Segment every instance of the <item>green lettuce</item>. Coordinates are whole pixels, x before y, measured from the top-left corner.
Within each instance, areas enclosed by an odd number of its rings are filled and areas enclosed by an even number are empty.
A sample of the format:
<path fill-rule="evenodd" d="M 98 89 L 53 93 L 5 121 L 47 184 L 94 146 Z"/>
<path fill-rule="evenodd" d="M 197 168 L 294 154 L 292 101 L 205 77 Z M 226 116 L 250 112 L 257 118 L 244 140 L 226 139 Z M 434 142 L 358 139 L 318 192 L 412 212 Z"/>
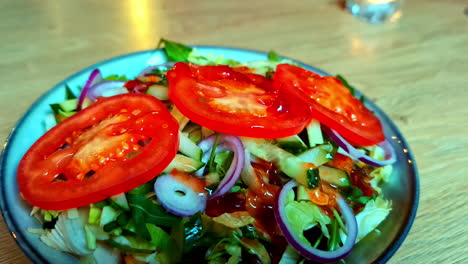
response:
<path fill-rule="evenodd" d="M 286 204 L 285 208 L 286 214 L 287 219 L 291 227 L 295 233 L 299 235 L 299 238 L 305 242 L 310 244 L 306 238 L 303 233 L 304 231 L 316 226 L 316 225 L 320 225 L 323 235 L 329 238 L 330 236 L 327 226 L 331 221 L 329 217 L 323 214 L 320 210 L 318 206 L 309 201 L 293 201 Z"/>
<path fill-rule="evenodd" d="M 375 200 L 371 200 L 367 203 L 362 211 L 356 215 L 356 219 L 358 226 L 358 231 L 357 242 L 362 239 L 371 232 L 382 222 L 383 222 L 390 212 L 392 204 L 391 201 L 386 200 L 379 196 Z M 346 239 L 346 235 L 342 231 L 340 232 L 341 240 L 344 242 Z"/>

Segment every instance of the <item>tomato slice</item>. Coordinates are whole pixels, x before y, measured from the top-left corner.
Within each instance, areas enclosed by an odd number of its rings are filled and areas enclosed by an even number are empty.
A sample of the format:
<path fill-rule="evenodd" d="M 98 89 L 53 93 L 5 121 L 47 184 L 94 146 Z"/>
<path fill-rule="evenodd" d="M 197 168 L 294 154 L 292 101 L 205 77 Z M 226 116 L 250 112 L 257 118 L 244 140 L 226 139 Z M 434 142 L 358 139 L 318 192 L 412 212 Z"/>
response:
<path fill-rule="evenodd" d="M 233 135 L 262 138 L 276 138 L 289 136 L 300 133 L 309 120 L 309 110 L 303 106 L 296 104 L 287 97 L 280 94 L 273 87 L 271 81 L 263 76 L 251 73 L 244 67 L 240 68 L 232 68 L 228 66 L 200 66 L 192 64 L 177 63 L 174 68 L 167 73 L 169 84 L 169 97 L 178 109 L 193 122 L 213 130 Z"/>
<path fill-rule="evenodd" d="M 97 102 L 60 123 L 45 134 L 29 149 L 19 164 L 17 176 L 20 191 L 25 200 L 34 206 L 50 210 L 61 210 L 78 207 L 93 203 L 132 189 L 148 181 L 159 174 L 171 162 L 178 150 L 178 124 L 165 107 L 159 100 L 151 96 L 143 94 L 125 94 L 106 98 L 99 98 Z"/>
<path fill-rule="evenodd" d="M 356 98 L 349 91 L 338 79 L 330 76 L 321 76 L 315 73 L 299 67 L 287 64 L 281 64 L 277 66 L 273 79 L 275 88 L 283 91 L 291 97 L 310 106 L 312 117 L 330 128 L 335 130 L 352 144 L 363 146 L 368 146 L 377 144 L 385 140 L 385 138 L 380 120 Z"/>

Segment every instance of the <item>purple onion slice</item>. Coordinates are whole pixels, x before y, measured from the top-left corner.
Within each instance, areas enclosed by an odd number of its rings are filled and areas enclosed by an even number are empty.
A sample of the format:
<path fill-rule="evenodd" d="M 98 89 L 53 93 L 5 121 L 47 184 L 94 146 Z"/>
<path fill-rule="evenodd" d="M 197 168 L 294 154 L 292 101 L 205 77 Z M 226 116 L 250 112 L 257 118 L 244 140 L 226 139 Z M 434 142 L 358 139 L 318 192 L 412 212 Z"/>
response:
<path fill-rule="evenodd" d="M 154 189 L 158 200 L 167 211 L 175 215 L 183 217 L 190 217 L 199 212 L 203 212 L 205 209 L 207 201 L 207 195 L 204 193 L 200 193 L 196 192 L 188 186 L 177 180 L 170 174 L 163 174 L 165 175 L 158 176 L 154 185 Z"/>
<path fill-rule="evenodd" d="M 235 184 L 239 178 L 245 164 L 245 154 L 244 147 L 240 139 L 236 136 L 225 134 L 220 134 L 219 144 L 218 144 L 216 153 L 225 150 L 229 150 L 233 152 L 234 156 L 230 167 L 216 189 L 209 198 L 211 199 L 226 194 Z M 202 159 L 206 164 L 207 158 L 209 158 L 210 153 L 216 139 L 216 135 L 212 135 L 199 142 L 198 146 L 202 149 L 204 153 Z"/>
<path fill-rule="evenodd" d="M 356 220 L 352 210 L 341 196 L 337 198 L 337 202 L 346 225 L 347 237 L 342 247 L 339 248 L 333 251 L 326 251 L 317 249 L 313 247 L 308 243 L 304 242 L 293 230 L 287 218 L 285 209 L 288 193 L 293 190 L 293 188 L 297 186 L 296 180 L 292 180 L 282 186 L 276 198 L 276 203 L 274 207 L 274 212 L 275 218 L 288 243 L 300 254 L 308 259 L 322 263 L 327 263 L 334 262 L 343 258 L 348 255 L 354 246 L 357 237 L 358 229 Z"/>
<path fill-rule="evenodd" d="M 138 75 L 138 77 L 142 77 L 150 73 L 159 68 L 163 67 L 172 68 L 174 66 L 175 62 L 168 62 L 166 63 L 157 65 L 149 66 L 143 69 Z"/>
<path fill-rule="evenodd" d="M 102 81 L 104 82 L 100 82 L 93 85 L 89 88 L 87 96 L 90 100 L 94 101 L 99 97 L 103 95 L 106 91 L 112 90 L 124 87 L 125 83 L 125 81 Z"/>
<path fill-rule="evenodd" d="M 90 88 L 94 85 L 102 80 L 102 76 L 100 71 L 98 70 L 100 69 L 94 69 L 91 73 L 83 88 L 78 100 L 77 109 L 79 112 L 82 108 L 84 100 L 88 95 Z"/>
<path fill-rule="evenodd" d="M 353 159 L 361 161 L 369 165 L 376 167 L 380 167 L 392 164 L 396 162 L 396 156 L 395 151 L 391 144 L 386 140 L 383 142 L 376 145 L 380 147 L 385 151 L 385 160 L 378 160 L 370 157 L 361 151 L 357 149 L 348 142 L 340 135 L 335 131 L 327 127 L 323 126 L 323 130 L 331 137 L 333 141 L 353 158 Z"/>

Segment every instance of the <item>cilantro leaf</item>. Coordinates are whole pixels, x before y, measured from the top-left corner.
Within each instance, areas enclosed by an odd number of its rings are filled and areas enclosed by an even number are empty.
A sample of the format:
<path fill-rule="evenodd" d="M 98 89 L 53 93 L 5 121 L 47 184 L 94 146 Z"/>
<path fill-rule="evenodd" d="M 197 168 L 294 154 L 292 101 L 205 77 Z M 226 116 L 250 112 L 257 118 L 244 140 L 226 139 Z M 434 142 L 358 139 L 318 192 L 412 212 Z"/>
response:
<path fill-rule="evenodd" d="M 162 44 L 164 46 L 164 50 L 166 54 L 169 61 L 178 62 L 188 62 L 188 58 L 190 53 L 192 50 L 192 48 L 180 43 L 175 42 L 164 39 L 161 39 L 158 45 L 159 48 Z"/>

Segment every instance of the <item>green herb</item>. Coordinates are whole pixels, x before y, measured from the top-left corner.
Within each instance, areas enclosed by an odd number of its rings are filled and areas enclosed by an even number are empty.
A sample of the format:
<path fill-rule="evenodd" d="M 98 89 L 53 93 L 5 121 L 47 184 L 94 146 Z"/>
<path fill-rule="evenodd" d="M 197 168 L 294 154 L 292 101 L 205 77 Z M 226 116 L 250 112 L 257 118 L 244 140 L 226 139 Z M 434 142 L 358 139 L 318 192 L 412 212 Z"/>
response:
<path fill-rule="evenodd" d="M 146 227 L 150 235 L 150 243 L 156 245 L 158 249 L 163 250 L 167 250 L 174 246 L 174 242 L 173 240 L 164 230 L 157 226 L 152 224 L 146 224 Z"/>
<path fill-rule="evenodd" d="M 342 220 L 340 215 L 338 213 L 335 208 L 331 207 L 333 214 L 339 225 L 342 230 L 346 233 L 346 228 Z"/>
<path fill-rule="evenodd" d="M 169 61 L 178 62 L 188 62 L 188 58 L 190 53 L 192 50 L 192 48 L 180 43 L 175 42 L 163 39 L 161 39 L 158 45 L 158 48 L 162 46 L 163 45 L 164 46 L 164 50 L 167 56 Z"/>
<path fill-rule="evenodd" d="M 335 219 L 334 218 L 331 222 L 330 233 L 330 238 L 328 241 L 328 249 L 329 251 L 333 251 L 338 248 L 339 244 L 338 246 L 339 240 L 338 242 L 339 232 L 339 228 L 338 221 Z"/>
<path fill-rule="evenodd" d="M 362 95 L 359 99 L 362 104 L 366 103 L 365 102 L 365 97 L 363 96 Z"/>
<path fill-rule="evenodd" d="M 323 233 L 321 233 L 319 237 L 314 244 L 313 247 L 316 248 L 318 247 L 324 236 L 323 237 Z"/>
<path fill-rule="evenodd" d="M 349 200 L 356 203 L 364 204 L 364 205 L 371 200 L 376 198 L 377 196 L 378 195 L 374 194 L 371 196 L 364 196 L 362 190 L 355 186 L 351 186 L 347 191 L 343 192 L 343 195 Z"/>
<path fill-rule="evenodd" d="M 279 62 L 280 60 L 280 56 L 275 52 L 271 50 L 270 50 L 267 55 L 269 61 L 275 62 Z"/>
<path fill-rule="evenodd" d="M 202 221 L 201 217 L 201 213 L 198 213 L 193 216 L 185 223 L 184 224 L 184 244 L 183 248 L 185 253 L 192 251 L 197 246 L 199 242 L 203 237 L 204 234 L 203 229 Z"/>
<path fill-rule="evenodd" d="M 149 182 L 139 186 L 129 191 L 128 194 L 139 194 L 144 195 L 152 191 L 153 189 L 153 183 Z"/>
<path fill-rule="evenodd" d="M 257 240 L 259 239 L 259 237 L 255 229 L 255 227 L 247 225 L 240 228 L 240 229 L 242 233 L 243 237 L 250 239 Z"/>
<path fill-rule="evenodd" d="M 75 93 L 73 93 L 68 85 L 66 85 L 65 88 L 66 95 L 65 98 L 66 100 L 75 99 L 78 97 L 73 94 Z"/>
<path fill-rule="evenodd" d="M 135 226 L 135 233 L 139 235 L 147 240 L 151 240 L 150 234 L 145 224 L 149 223 L 161 226 L 171 227 L 177 225 L 182 219 L 169 213 L 165 210 L 161 206 L 154 203 L 143 195 L 141 194 L 129 194 L 128 197 L 129 204 L 131 211 L 131 218 L 134 222 Z"/>
<path fill-rule="evenodd" d="M 108 76 L 102 79 L 102 81 L 128 81 L 129 79 L 125 76 L 121 75 L 123 76 L 117 75 L 112 75 Z"/>
<path fill-rule="evenodd" d="M 312 189 L 318 187 L 319 183 L 319 176 L 318 169 L 314 168 L 310 168 L 307 172 L 307 181 L 308 187 Z"/>
<path fill-rule="evenodd" d="M 352 95 L 355 96 L 355 88 L 348 83 L 344 77 L 338 74 L 337 76 L 336 74 L 336 78 L 340 80 L 345 87 L 349 89 Z"/>
<path fill-rule="evenodd" d="M 224 152 L 217 153 L 214 158 L 215 168 L 216 173 L 221 177 L 225 176 L 231 165 L 232 161 L 234 157 L 234 153 L 231 151 L 222 151 Z"/>
<path fill-rule="evenodd" d="M 216 154 L 216 150 L 217 146 L 219 143 L 220 137 L 218 133 L 216 136 L 216 138 L 211 151 L 209 160 L 207 166 L 209 172 L 215 172 L 216 170 L 215 166 L 214 165 L 214 159 Z"/>

